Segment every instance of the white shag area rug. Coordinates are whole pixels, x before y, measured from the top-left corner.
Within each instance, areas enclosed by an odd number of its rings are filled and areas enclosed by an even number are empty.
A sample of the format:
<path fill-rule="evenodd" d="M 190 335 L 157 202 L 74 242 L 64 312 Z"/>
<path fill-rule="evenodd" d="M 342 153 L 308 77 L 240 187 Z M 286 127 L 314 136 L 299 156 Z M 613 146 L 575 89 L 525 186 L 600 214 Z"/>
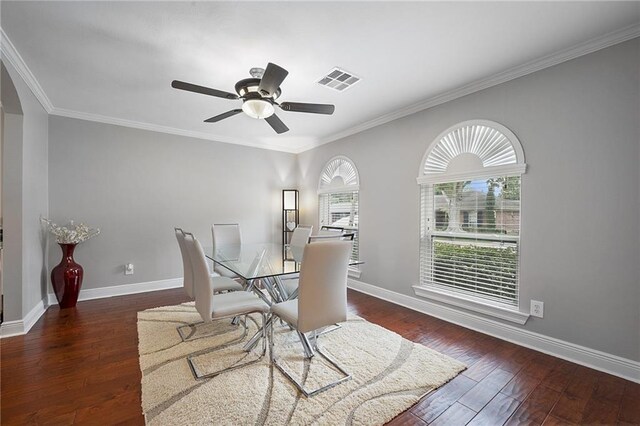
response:
<path fill-rule="evenodd" d="M 259 316 L 248 318 L 246 334 L 243 327 L 230 325 L 230 319 L 191 327 L 190 341 L 183 343 L 175 327 L 199 321 L 199 316 L 191 303 L 150 309 L 138 313 L 139 356 L 142 373 L 142 406 L 147 425 L 311 425 L 378 425 L 386 423 L 418 401 L 422 396 L 443 385 L 466 368 L 463 364 L 449 357 L 407 340 L 396 334 L 354 315 L 337 330 L 321 335 L 318 345 L 352 375 L 352 379 L 310 398 L 306 398 L 276 369 L 270 365 L 268 353 L 260 362 L 207 379 L 195 380 L 185 358 L 195 354 L 196 369 L 204 373 L 257 358 L 261 349 L 261 343 L 249 355 L 242 350 L 243 343 L 256 331 L 261 320 Z M 296 334 L 278 322 L 275 329 L 276 354 L 291 374 L 310 388 L 323 385 L 340 376 L 319 355 L 306 361 Z"/>

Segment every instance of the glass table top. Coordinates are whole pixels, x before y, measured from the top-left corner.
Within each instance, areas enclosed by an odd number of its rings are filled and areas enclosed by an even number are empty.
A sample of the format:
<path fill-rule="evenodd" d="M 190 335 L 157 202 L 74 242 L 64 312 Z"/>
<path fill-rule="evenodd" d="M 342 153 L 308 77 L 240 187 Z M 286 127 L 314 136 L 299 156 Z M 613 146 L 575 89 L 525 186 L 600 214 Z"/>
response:
<path fill-rule="evenodd" d="M 262 243 L 260 244 L 253 244 L 231 245 L 219 247 L 215 252 L 211 246 L 203 248 L 207 258 L 228 269 L 243 278 L 248 280 L 290 274 L 300 272 L 303 251 L 302 247 L 293 247 L 270 243 Z M 349 265 L 355 265 L 363 263 L 358 261 L 351 261 Z"/>

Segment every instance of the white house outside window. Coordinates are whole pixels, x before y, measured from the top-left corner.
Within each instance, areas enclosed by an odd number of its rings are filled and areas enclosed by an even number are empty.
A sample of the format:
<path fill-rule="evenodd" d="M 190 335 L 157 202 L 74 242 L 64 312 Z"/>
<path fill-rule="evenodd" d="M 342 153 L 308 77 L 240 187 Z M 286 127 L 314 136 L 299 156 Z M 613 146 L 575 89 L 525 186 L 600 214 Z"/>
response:
<path fill-rule="evenodd" d="M 351 160 L 343 156 L 338 156 L 329 160 L 323 169 L 320 178 L 318 190 L 319 220 L 320 227 L 324 226 L 340 228 L 355 234 L 351 259 L 359 260 L 359 203 L 358 199 L 359 189 L 359 176 L 354 164 Z"/>
<path fill-rule="evenodd" d="M 480 119 L 458 124 L 442 133 L 431 145 L 425 154 L 418 179 L 421 190 L 420 285 L 414 287 L 417 295 L 429 297 L 451 297 L 512 310 L 518 309 L 519 272 L 521 176 L 526 170 L 522 148 L 514 134 L 500 124 Z"/>

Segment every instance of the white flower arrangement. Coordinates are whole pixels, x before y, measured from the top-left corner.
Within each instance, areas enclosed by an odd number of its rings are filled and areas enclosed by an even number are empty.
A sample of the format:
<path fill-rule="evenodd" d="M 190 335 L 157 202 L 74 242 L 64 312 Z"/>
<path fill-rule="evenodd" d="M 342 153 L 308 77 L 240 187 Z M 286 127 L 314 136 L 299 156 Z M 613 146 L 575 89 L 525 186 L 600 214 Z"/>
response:
<path fill-rule="evenodd" d="M 101 230 L 98 228 L 90 228 L 82 222 L 77 225 L 75 225 L 72 219 L 67 226 L 60 226 L 45 218 L 41 218 L 41 220 L 46 226 L 51 234 L 55 236 L 57 244 L 79 244 L 99 234 Z"/>

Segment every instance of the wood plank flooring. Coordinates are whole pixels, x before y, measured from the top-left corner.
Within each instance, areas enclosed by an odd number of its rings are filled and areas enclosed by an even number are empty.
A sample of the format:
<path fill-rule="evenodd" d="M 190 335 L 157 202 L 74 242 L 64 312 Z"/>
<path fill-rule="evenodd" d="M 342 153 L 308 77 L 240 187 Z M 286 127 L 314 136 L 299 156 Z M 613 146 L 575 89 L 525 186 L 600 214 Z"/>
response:
<path fill-rule="evenodd" d="M 502 425 L 640 424 L 640 385 L 460 327 L 360 293 L 349 291 L 349 307 L 351 311 L 407 338 L 458 359 L 470 366 L 467 370 L 393 420 L 391 425 Z M 77 309 L 65 310 L 51 307 L 27 335 L 0 340 L 1 374 L 0 421 L 2 425 L 47 424 L 145 424 L 141 414 L 140 383 L 137 348 L 136 313 L 147 308 L 181 303 L 187 300 L 181 288 L 91 301 L 80 302 Z"/>

